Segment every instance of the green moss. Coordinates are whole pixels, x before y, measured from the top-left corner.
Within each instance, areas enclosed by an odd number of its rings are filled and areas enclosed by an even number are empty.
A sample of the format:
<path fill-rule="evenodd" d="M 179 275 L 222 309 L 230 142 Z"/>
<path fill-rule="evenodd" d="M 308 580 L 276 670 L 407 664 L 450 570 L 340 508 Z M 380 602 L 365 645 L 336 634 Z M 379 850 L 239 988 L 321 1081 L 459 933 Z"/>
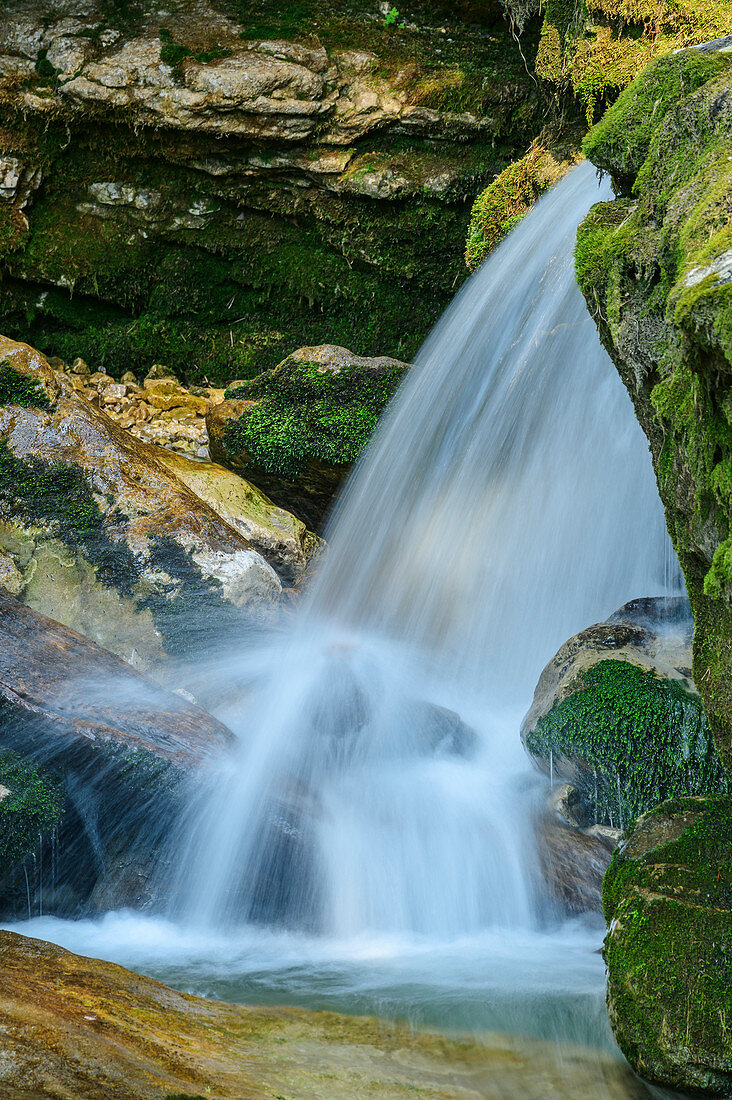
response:
<path fill-rule="evenodd" d="M 34 458 L 26 460 L 15 457 L 4 440 L 0 444 L 0 495 L 11 513 L 24 516 L 28 522 L 51 523 L 60 538 L 72 549 L 81 550 L 96 567 L 100 579 L 116 588 L 124 595 L 130 595 L 138 572 L 133 556 L 126 545 L 113 542 L 106 531 L 105 522 L 92 490 L 81 468 L 63 463 L 49 464 Z"/>
<path fill-rule="evenodd" d="M 184 59 L 188 58 L 204 64 L 223 57 L 229 56 L 232 51 L 224 47 L 218 46 L 208 50 L 194 51 L 184 45 L 175 43 L 169 30 L 161 28 L 159 33 L 162 44 L 160 56 L 162 62 L 174 68 L 178 66 Z"/>
<path fill-rule="evenodd" d="M 603 885 L 603 903 L 610 930 L 603 949 L 608 971 L 608 1004 L 617 1040 L 634 1068 L 648 1079 L 675 1088 L 727 1095 L 732 1079 L 732 804 L 727 797 L 677 799 L 661 806 L 641 819 L 625 844 L 614 856 Z"/>
<path fill-rule="evenodd" d="M 9 404 L 41 409 L 50 409 L 50 401 L 45 391 L 40 383 L 34 379 L 20 373 L 7 363 L 1 363 L 0 368 L 0 405 Z"/>
<path fill-rule="evenodd" d="M 583 151 L 599 168 L 609 171 L 627 191 L 649 155 L 652 141 L 668 113 L 686 96 L 692 93 L 728 68 L 729 63 L 725 56 L 688 51 L 671 58 L 665 57 L 655 60 L 635 79 L 587 136 L 583 144 Z M 681 151 L 665 150 L 672 156 Z"/>
<path fill-rule="evenodd" d="M 0 785 L 9 790 L 10 794 L 0 799 L 0 879 L 36 850 L 40 838 L 57 827 L 62 817 L 64 805 L 64 794 L 57 780 L 41 771 L 33 764 L 8 751 L 0 751 Z"/>
<path fill-rule="evenodd" d="M 676 681 L 658 679 L 654 673 L 624 661 L 608 660 L 600 662 L 583 673 L 573 693 L 552 707 L 525 739 L 527 749 L 536 756 L 568 761 L 576 773 L 574 781 L 593 810 L 595 820 L 621 827 L 663 800 L 674 796 L 726 790 L 726 781 L 699 698 Z"/>
<path fill-rule="evenodd" d="M 541 143 L 535 143 L 526 155 L 504 169 L 486 189 L 479 194 L 473 205 L 468 229 L 465 258 L 468 268 L 474 270 L 508 233 L 514 228 L 540 195 L 560 178 L 564 168 Z"/>
<path fill-rule="evenodd" d="M 398 367 L 370 370 L 354 366 L 343 367 L 335 374 L 315 364 L 288 360 L 275 370 L 263 374 L 226 395 L 258 402 L 238 419 L 227 423 L 223 443 L 229 452 L 246 451 L 263 469 L 293 478 L 312 460 L 335 465 L 351 463 L 358 457 L 375 429 L 378 419 L 404 376 L 404 368 Z"/>

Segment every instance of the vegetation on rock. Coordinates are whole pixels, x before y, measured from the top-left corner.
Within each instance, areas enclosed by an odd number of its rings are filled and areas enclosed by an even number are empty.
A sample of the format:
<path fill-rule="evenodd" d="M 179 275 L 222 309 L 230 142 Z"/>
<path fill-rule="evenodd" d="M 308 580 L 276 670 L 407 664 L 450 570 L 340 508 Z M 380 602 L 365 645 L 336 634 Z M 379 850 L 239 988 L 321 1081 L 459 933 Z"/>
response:
<path fill-rule="evenodd" d="M 476 199 L 472 209 L 467 238 L 465 259 L 469 269 L 474 270 L 526 214 L 540 195 L 555 183 L 571 168 L 578 158 L 578 149 L 566 139 L 560 143 L 543 138 L 537 139 L 526 154 L 503 170 L 496 178 Z"/>
<path fill-rule="evenodd" d="M 573 771 L 572 782 L 579 789 L 595 821 L 622 828 L 660 802 L 677 795 L 707 793 L 726 790 L 727 784 L 699 699 L 677 681 L 659 679 L 654 672 L 621 660 L 603 660 L 585 671 L 524 738 L 530 753 L 547 759 L 551 753 L 558 771 L 565 761 Z"/>
<path fill-rule="evenodd" d="M 10 873 L 15 867 L 36 850 L 43 837 L 58 827 L 63 813 L 65 796 L 59 782 L 48 774 L 41 772 L 36 765 L 13 752 L 0 750 L 0 880 Z"/>
<path fill-rule="evenodd" d="M 612 174 L 621 193 L 615 202 L 595 206 L 579 231 L 576 255 L 577 277 L 608 349 L 632 397 L 640 421 L 648 437 L 670 531 L 685 577 L 695 619 L 694 676 L 724 764 L 732 768 L 732 479 L 732 410 L 727 379 L 732 368 L 732 235 L 728 200 L 732 189 L 732 56 L 721 50 L 688 51 L 658 60 L 634 81 L 586 141 L 585 149 L 597 166 Z"/>
<path fill-rule="evenodd" d="M 226 398 L 238 398 L 250 402 L 239 418 L 228 422 L 223 442 L 230 452 L 245 451 L 266 471 L 294 478 L 313 460 L 334 465 L 350 464 L 358 458 L 376 427 L 377 421 L 405 375 L 405 365 L 395 365 L 373 371 L 357 364 L 345 365 L 334 372 L 324 369 L 322 364 L 289 358 L 276 368 L 226 393 Z"/>
<path fill-rule="evenodd" d="M 651 1081 L 678 1089 L 727 1096 L 732 1085 L 732 1045 L 730 1041 L 732 978 L 732 803 L 727 797 L 673 799 L 641 817 L 615 854 L 603 884 L 603 905 L 609 928 L 603 951 L 608 970 L 608 1006 L 617 1042 L 636 1071 Z"/>

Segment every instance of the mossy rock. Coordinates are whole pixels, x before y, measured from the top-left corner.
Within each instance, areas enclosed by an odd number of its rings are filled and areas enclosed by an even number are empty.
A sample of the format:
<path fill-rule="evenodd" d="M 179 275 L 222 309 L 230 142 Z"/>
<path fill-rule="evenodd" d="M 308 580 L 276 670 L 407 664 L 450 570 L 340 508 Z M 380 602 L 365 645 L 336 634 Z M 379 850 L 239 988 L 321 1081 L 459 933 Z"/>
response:
<path fill-rule="evenodd" d="M 732 229 L 728 197 L 732 189 L 732 52 L 728 48 L 691 50 L 658 60 L 635 80 L 586 140 L 585 149 L 594 162 L 614 177 L 621 196 L 613 202 L 595 206 L 579 230 L 576 254 L 577 276 L 603 340 L 631 396 L 639 420 L 648 438 L 671 537 L 683 570 L 695 618 L 694 677 L 721 756 L 728 769 L 732 766 L 732 478 L 732 405 L 729 400 L 729 379 L 732 368 Z"/>
<path fill-rule="evenodd" d="M 58 780 L 42 771 L 33 763 L 12 752 L 0 750 L 0 882 L 37 849 L 44 836 L 58 827 L 63 813 L 65 795 Z"/>
<path fill-rule="evenodd" d="M 621 828 L 661 801 L 677 795 L 715 792 L 728 787 L 698 695 L 678 681 L 659 678 L 655 671 L 621 660 L 605 660 L 591 666 L 563 689 L 561 697 L 524 737 L 527 750 L 546 764 L 551 755 L 555 775 L 570 779 L 583 796 L 594 822 Z"/>
<path fill-rule="evenodd" d="M 663 0 L 548 0 L 541 4 L 536 0 L 506 0 L 506 6 L 519 27 L 541 13 L 543 19 L 535 65 L 536 74 L 559 100 L 572 100 L 581 106 L 589 125 L 650 62 L 671 52 L 732 35 L 732 11 L 727 0 L 679 0 L 671 4 Z"/>
<path fill-rule="evenodd" d="M 489 186 L 479 194 L 473 205 L 467 234 L 465 260 L 469 269 L 475 270 L 485 258 L 522 219 L 541 195 L 567 173 L 580 158 L 578 137 L 562 133 L 553 136 L 548 134 L 536 139 L 526 154 L 503 170 Z"/>
<path fill-rule="evenodd" d="M 317 529 L 335 494 L 354 461 L 359 457 L 377 426 L 378 420 L 409 368 L 408 364 L 384 357 L 369 359 L 332 345 L 299 349 L 273 370 L 226 391 L 226 401 L 206 417 L 212 458 L 233 469 L 264 490 L 277 504 L 287 508 Z"/>
<path fill-rule="evenodd" d="M 639 1075 L 659 1085 L 717 1096 L 730 1096 L 732 1082 L 732 800 L 724 796 L 674 799 L 643 815 L 615 854 L 603 884 L 603 906 L 609 929 L 603 950 L 608 970 L 608 1008 L 615 1036 L 625 1056 Z"/>

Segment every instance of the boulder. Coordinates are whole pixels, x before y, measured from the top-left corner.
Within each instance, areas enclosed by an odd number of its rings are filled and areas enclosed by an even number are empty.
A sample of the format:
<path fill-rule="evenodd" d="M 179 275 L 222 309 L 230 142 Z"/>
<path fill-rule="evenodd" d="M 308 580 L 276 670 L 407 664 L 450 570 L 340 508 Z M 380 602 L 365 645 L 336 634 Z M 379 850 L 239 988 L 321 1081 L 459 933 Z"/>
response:
<path fill-rule="evenodd" d="M 289 512 L 277 506 L 252 484 L 230 470 L 215 463 L 195 461 L 166 449 L 159 456 L 161 462 L 201 500 L 212 507 L 220 517 L 243 534 L 252 546 L 274 568 L 285 583 L 294 584 L 302 581 L 311 562 L 324 548 L 323 541 L 306 528 L 305 524 Z"/>
<path fill-rule="evenodd" d="M 117 906 L 149 904 L 155 895 L 151 874 L 162 854 L 161 844 L 185 801 L 187 781 L 234 740 L 227 728 L 181 696 L 162 689 L 115 656 L 71 630 L 27 608 L 0 587 L 0 780 L 11 793 L 0 802 L 0 905 L 6 912 L 71 911 L 95 906 L 95 891 Z M 120 878 L 123 869 L 127 880 L 123 890 Z M 20 866 L 32 854 L 32 865 Z"/>
<path fill-rule="evenodd" d="M 574 811 L 588 823 L 623 829 L 637 816 L 670 796 L 711 792 L 726 789 L 726 780 L 691 674 L 691 638 L 693 625 L 686 599 L 661 597 L 633 601 L 618 610 L 607 622 L 593 625 L 566 642 L 542 672 L 531 708 L 522 724 L 522 740 L 543 773 L 572 784 L 576 791 Z"/>
<path fill-rule="evenodd" d="M 116 965 L 75 955 L 56 946 L 9 932 L 0 932 L 0 968 L 4 976 L 0 1013 L 4 1030 L 0 1086 L 7 1100 L 26 1100 L 64 1096 L 64 1100 L 199 1100 L 241 1100 L 245 1097 L 307 1096 L 317 1100 L 368 1095 L 371 1100 L 410 1100 L 417 1092 L 429 1096 L 479 1095 L 487 1100 L 579 1100 L 600 1094 L 608 1100 L 642 1100 L 646 1093 L 614 1055 L 573 1048 L 571 1057 L 554 1058 L 548 1045 L 531 1039 L 491 1035 L 459 1040 L 368 1017 L 350 1017 L 299 1009 L 231 1005 L 182 993 Z"/>
<path fill-rule="evenodd" d="M 602 912 L 601 894 L 603 877 L 609 865 L 616 838 L 593 835 L 590 829 L 582 829 L 567 823 L 556 814 L 548 812 L 540 815 L 536 823 L 537 854 L 546 892 L 552 905 L 562 917 Z"/>
<path fill-rule="evenodd" d="M 20 577 L 5 566 L 12 588 L 31 607 L 73 627 L 138 666 L 165 674 L 166 659 L 187 655 L 255 622 L 271 621 L 278 611 L 282 590 L 281 578 L 241 531 L 195 493 L 160 458 L 160 450 L 134 439 L 69 385 L 67 375 L 53 372 L 41 355 L 26 345 L 0 338 L 0 367 L 9 381 L 0 410 L 0 550 Z"/>
<path fill-rule="evenodd" d="M 657 1085 L 712 1096 L 729 1096 L 732 1092 L 732 1047 L 729 1036 L 732 995 L 732 801 L 723 795 L 670 800 L 639 818 L 629 836 L 615 853 L 603 887 L 603 906 L 609 927 L 603 951 L 608 971 L 607 1000 L 611 1023 L 618 1045 L 638 1074 Z"/>
<path fill-rule="evenodd" d="M 375 429 L 379 417 L 407 373 L 409 364 L 385 357 L 366 359 L 334 345 L 324 345 L 299 349 L 272 370 L 226 392 L 226 400 L 211 410 L 207 417 L 210 457 L 259 485 L 277 504 L 293 512 L 317 531 L 340 485 Z"/>

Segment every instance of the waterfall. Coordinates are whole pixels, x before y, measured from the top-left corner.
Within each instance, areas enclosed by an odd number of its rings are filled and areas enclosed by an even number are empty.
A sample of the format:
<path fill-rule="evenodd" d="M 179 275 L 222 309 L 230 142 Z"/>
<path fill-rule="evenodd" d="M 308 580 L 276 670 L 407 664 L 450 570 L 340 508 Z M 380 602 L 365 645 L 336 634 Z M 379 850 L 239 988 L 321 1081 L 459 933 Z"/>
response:
<path fill-rule="evenodd" d="M 243 648 L 218 672 L 229 693 L 218 713 L 241 737 L 237 751 L 223 763 L 192 814 L 176 892 L 178 908 L 202 925 L 255 922 L 339 935 L 367 932 L 459 936 L 490 928 L 532 928 L 538 919 L 532 862 L 530 795 L 534 780 L 517 731 L 542 666 L 568 637 L 634 597 L 663 593 L 677 584 L 645 439 L 575 284 L 572 253 L 576 228 L 592 203 L 607 196 L 586 162 L 546 195 L 466 284 L 426 342 L 334 510 L 327 536 L 331 548 L 311 591 L 292 623 L 265 646 Z"/>

